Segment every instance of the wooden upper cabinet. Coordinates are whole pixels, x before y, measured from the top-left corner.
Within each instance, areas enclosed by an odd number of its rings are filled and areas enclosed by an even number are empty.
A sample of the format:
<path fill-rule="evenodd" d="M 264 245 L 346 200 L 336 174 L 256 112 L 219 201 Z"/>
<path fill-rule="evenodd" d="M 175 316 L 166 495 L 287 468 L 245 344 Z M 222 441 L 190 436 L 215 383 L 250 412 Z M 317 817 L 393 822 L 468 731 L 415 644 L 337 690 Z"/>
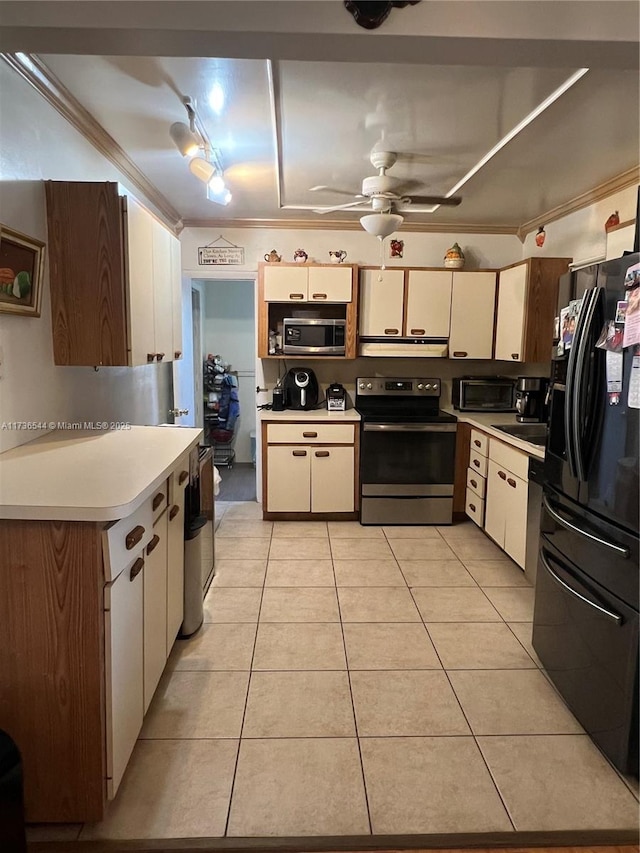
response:
<path fill-rule="evenodd" d="M 131 197 L 120 198 L 117 183 L 45 182 L 47 211 L 54 356 L 55 363 L 60 365 L 121 366 L 145 364 L 150 361 L 171 360 L 176 350 L 181 350 L 181 283 L 179 279 L 179 251 L 172 248 L 176 238 L 141 205 Z M 174 332 L 180 332 L 175 347 Z"/>
<path fill-rule="evenodd" d="M 499 360 L 540 362 L 549 360 L 552 354 L 554 318 L 557 310 L 558 284 L 560 276 L 567 272 L 571 258 L 531 258 L 503 270 L 499 274 L 496 328 L 495 358 Z"/>
<path fill-rule="evenodd" d="M 451 325 L 449 341 L 449 358 L 492 359 L 495 304 L 496 272 L 462 272 L 454 271 L 451 310 Z"/>
<path fill-rule="evenodd" d="M 360 337 L 400 337 L 403 333 L 404 271 L 399 269 L 363 269 L 360 274 Z"/>
<path fill-rule="evenodd" d="M 447 270 L 408 270 L 405 316 L 405 336 L 411 336 L 445 338 L 449 338 L 452 285 L 452 272 Z"/>

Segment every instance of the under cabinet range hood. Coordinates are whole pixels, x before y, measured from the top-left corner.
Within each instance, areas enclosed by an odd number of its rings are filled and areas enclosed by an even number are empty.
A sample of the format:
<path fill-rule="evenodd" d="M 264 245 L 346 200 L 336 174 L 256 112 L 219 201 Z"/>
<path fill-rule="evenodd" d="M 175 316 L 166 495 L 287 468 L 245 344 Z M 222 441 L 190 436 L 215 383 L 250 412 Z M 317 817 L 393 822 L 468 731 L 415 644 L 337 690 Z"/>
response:
<path fill-rule="evenodd" d="M 448 338 L 385 337 L 361 337 L 359 343 L 359 356 L 398 357 L 448 357 Z"/>

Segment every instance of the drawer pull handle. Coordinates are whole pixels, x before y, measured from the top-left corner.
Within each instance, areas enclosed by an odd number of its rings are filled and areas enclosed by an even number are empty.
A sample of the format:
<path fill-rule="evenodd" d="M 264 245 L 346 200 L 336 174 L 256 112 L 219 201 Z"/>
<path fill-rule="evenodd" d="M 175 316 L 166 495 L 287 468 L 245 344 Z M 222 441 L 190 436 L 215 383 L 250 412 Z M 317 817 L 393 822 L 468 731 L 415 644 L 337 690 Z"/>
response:
<path fill-rule="evenodd" d="M 325 293 L 313 293 L 312 296 L 313 299 L 318 299 L 322 300 L 323 299 L 327 300 L 327 294 Z"/>
<path fill-rule="evenodd" d="M 147 546 L 146 551 L 147 555 L 150 555 L 160 542 L 160 538 L 156 533 Z"/>
<path fill-rule="evenodd" d="M 165 355 L 165 353 L 157 353 L 156 356 L 156 358 L 158 362 L 162 361 Z"/>
<path fill-rule="evenodd" d="M 478 459 L 473 459 L 473 464 L 477 467 L 479 468 L 480 467 L 480 463 Z"/>
<path fill-rule="evenodd" d="M 511 478 L 507 478 L 507 482 L 511 487 L 516 488 L 516 484 L 517 485 L 515 480 Z"/>
<path fill-rule="evenodd" d="M 130 550 L 134 548 L 137 543 L 141 540 L 145 532 L 144 526 L 138 525 L 131 530 L 127 535 L 125 539 L 125 544 L 126 550 Z"/>
<path fill-rule="evenodd" d="M 179 505 L 173 505 L 169 513 L 169 520 L 173 520 L 178 514 L 180 510 L 180 509 Z"/>
<path fill-rule="evenodd" d="M 474 443 L 475 445 L 480 448 L 481 446 L 481 441 L 476 439 L 475 438 Z"/>
<path fill-rule="evenodd" d="M 330 452 L 328 451 L 316 451 L 315 454 L 316 457 L 328 457 L 330 456 Z"/>
<path fill-rule="evenodd" d="M 467 351 L 454 351 L 453 354 L 454 357 L 463 357 L 461 358 L 467 357 L 468 354 Z"/>
<path fill-rule="evenodd" d="M 470 509 L 474 512 L 476 512 L 476 506 L 474 504 L 470 503 L 469 506 Z"/>
<path fill-rule="evenodd" d="M 156 494 L 153 499 L 152 506 L 153 511 L 159 508 L 163 502 L 165 498 L 164 492 L 159 492 L 161 493 Z"/>
<path fill-rule="evenodd" d="M 414 328 L 416 329 L 411 329 L 410 331 L 412 335 L 424 335 L 425 333 L 425 329 L 420 329 Z"/>
<path fill-rule="evenodd" d="M 306 438 L 315 438 L 319 435 L 318 434 L 317 432 L 310 431 L 308 432 L 303 432 L 303 437 Z"/>
<path fill-rule="evenodd" d="M 296 451 L 292 451 L 292 455 L 295 457 L 303 457 L 307 455 L 307 451 L 303 450 L 298 450 Z"/>
<path fill-rule="evenodd" d="M 134 563 L 131 568 L 130 573 L 130 582 L 133 581 L 142 570 L 144 566 L 144 559 L 140 556 Z"/>
<path fill-rule="evenodd" d="M 473 487 L 476 488 L 478 487 L 477 481 L 473 479 L 471 479 L 470 482 Z"/>
<path fill-rule="evenodd" d="M 147 353 L 147 362 L 149 363 L 155 361 L 156 354 L 154 353 Z"/>
<path fill-rule="evenodd" d="M 180 359 L 182 356 L 182 351 L 174 351 L 174 359 Z"/>
<path fill-rule="evenodd" d="M 178 485 L 182 485 L 188 477 L 190 472 L 186 471 L 182 471 L 179 476 L 178 481 Z"/>
<path fill-rule="evenodd" d="M 519 353 L 512 353 L 511 356 L 513 360 L 517 360 L 519 357 Z"/>
<path fill-rule="evenodd" d="M 502 480 L 506 480 L 506 474 L 502 471 L 497 471 L 498 475 Z"/>
<path fill-rule="evenodd" d="M 303 300 L 304 298 L 304 294 L 300 293 L 290 293 L 289 295 L 289 299 L 292 300 Z"/>
<path fill-rule="evenodd" d="M 384 334 L 389 335 L 397 335 L 400 331 L 396 328 L 385 328 L 384 330 Z"/>

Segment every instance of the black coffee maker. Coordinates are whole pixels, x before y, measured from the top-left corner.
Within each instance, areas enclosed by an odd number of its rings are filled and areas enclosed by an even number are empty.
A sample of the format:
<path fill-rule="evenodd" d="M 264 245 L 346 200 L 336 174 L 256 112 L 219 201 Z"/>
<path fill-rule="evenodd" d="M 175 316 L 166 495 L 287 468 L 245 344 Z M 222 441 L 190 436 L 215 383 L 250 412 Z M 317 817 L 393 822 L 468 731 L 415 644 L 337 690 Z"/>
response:
<path fill-rule="evenodd" d="M 546 377 L 518 377 L 516 385 L 515 402 L 517 414 L 516 419 L 520 423 L 546 422 L 548 414 L 547 394 L 549 381 Z"/>
<path fill-rule="evenodd" d="M 285 377 L 284 383 L 286 408 L 298 410 L 307 410 L 315 408 L 318 403 L 318 384 L 316 376 L 312 370 L 304 367 L 290 369 Z"/>

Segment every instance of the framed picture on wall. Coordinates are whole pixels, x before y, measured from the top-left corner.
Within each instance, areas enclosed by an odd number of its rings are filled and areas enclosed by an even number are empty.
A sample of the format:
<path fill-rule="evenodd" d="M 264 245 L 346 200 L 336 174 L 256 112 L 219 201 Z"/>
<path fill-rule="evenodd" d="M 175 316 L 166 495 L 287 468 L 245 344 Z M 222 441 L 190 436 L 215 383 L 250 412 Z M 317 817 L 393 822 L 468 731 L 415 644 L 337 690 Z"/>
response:
<path fill-rule="evenodd" d="M 16 231 L 0 223 L 0 313 L 10 313 L 39 318 L 41 304 L 45 243 Z"/>

